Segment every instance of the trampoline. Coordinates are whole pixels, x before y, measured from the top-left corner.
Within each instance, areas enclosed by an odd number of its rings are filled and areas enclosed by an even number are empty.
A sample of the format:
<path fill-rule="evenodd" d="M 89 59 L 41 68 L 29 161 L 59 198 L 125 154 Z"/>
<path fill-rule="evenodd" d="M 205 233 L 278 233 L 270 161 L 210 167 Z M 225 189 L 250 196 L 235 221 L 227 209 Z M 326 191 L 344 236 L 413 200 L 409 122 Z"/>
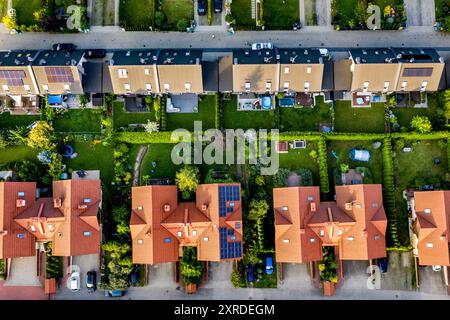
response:
<path fill-rule="evenodd" d="M 367 150 L 352 149 L 350 152 L 350 156 L 352 160 L 353 161 L 357 161 L 368 162 L 370 159 L 370 152 Z"/>
<path fill-rule="evenodd" d="M 65 145 L 63 148 L 61 155 L 66 158 L 70 158 L 74 153 L 73 147 L 69 145 Z"/>
<path fill-rule="evenodd" d="M 271 109 L 272 105 L 272 99 L 268 96 L 266 96 L 262 98 L 262 107 L 265 109 Z"/>

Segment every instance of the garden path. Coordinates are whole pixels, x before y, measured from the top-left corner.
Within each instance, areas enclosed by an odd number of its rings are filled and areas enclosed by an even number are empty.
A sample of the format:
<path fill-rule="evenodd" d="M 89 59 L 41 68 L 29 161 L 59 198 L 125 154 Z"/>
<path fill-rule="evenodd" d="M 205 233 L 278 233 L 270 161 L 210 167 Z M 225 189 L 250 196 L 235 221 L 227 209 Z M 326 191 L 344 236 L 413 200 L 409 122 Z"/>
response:
<path fill-rule="evenodd" d="M 134 170 L 133 186 L 139 186 L 140 184 L 140 180 L 141 164 L 144 157 L 148 150 L 148 146 L 141 146 L 137 155 L 135 163 Z"/>

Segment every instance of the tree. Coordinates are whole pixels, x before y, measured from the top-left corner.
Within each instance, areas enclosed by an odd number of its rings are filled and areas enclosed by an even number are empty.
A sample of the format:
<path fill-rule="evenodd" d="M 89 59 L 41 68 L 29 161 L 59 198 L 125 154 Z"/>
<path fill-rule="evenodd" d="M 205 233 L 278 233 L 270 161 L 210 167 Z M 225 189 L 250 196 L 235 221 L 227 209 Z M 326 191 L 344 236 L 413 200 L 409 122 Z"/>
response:
<path fill-rule="evenodd" d="M 33 148 L 48 150 L 54 150 L 56 147 L 54 132 L 53 128 L 48 122 L 44 121 L 38 121 L 36 125 L 30 132 L 28 136 L 28 145 Z"/>
<path fill-rule="evenodd" d="M 0 133 L 0 150 L 6 148 L 8 144 L 5 138 L 1 132 Z"/>
<path fill-rule="evenodd" d="M 8 134 L 7 132 L 8 140 L 12 142 L 10 143 L 19 144 L 27 144 L 28 142 L 27 136 L 28 132 L 28 129 L 24 126 L 19 126 L 13 129 L 9 129 Z"/>
<path fill-rule="evenodd" d="M 183 255 L 180 261 L 180 272 L 183 278 L 185 284 L 198 284 L 201 280 L 204 271 L 204 267 L 203 263 L 199 262 L 197 259 L 197 249 L 194 247 L 183 247 Z"/>
<path fill-rule="evenodd" d="M 130 211 L 127 206 L 117 206 L 112 209 L 112 219 L 114 223 L 119 224 L 123 222 L 128 222 L 129 216 Z"/>
<path fill-rule="evenodd" d="M 344 163 L 343 162 L 340 166 L 340 169 L 341 173 L 345 174 L 346 173 L 349 171 L 349 165 Z"/>
<path fill-rule="evenodd" d="M 163 25 L 166 19 L 166 18 L 165 14 L 161 11 L 156 11 L 155 14 L 154 22 L 156 27 L 161 28 Z"/>
<path fill-rule="evenodd" d="M 191 166 L 186 166 L 180 170 L 176 174 L 176 183 L 179 189 L 182 193 L 182 197 L 185 199 L 189 199 L 190 195 L 195 191 L 199 183 L 199 171 L 197 167 Z"/>
<path fill-rule="evenodd" d="M 159 124 L 158 122 L 154 122 L 150 120 L 149 120 L 147 124 L 144 124 L 144 128 L 146 132 L 150 133 L 154 132 L 158 132 L 159 130 Z"/>
<path fill-rule="evenodd" d="M 122 222 L 118 224 L 116 230 L 118 235 L 121 236 L 129 236 L 130 232 L 130 227 L 128 222 L 124 221 L 122 221 Z"/>
<path fill-rule="evenodd" d="M 428 117 L 424 116 L 414 116 L 410 124 L 412 129 L 419 132 L 420 133 L 427 133 L 431 131 L 432 129 L 432 125 Z"/>
<path fill-rule="evenodd" d="M 185 19 L 180 19 L 177 23 L 177 30 L 180 31 L 186 31 L 186 30 L 188 26 L 188 21 Z"/>
<path fill-rule="evenodd" d="M 13 11 L 10 11 L 8 15 L 7 15 L 2 18 L 2 22 L 8 30 L 17 30 L 19 29 L 19 25 L 17 23 L 16 15 L 15 10 L 11 10 Z"/>
<path fill-rule="evenodd" d="M 51 154 L 51 162 L 47 165 L 49 166 L 48 173 L 52 180 L 58 180 L 62 172 L 62 157 L 59 153 L 55 152 Z"/>
<path fill-rule="evenodd" d="M 263 199 L 259 200 L 253 199 L 250 204 L 249 209 L 249 214 L 248 218 L 252 220 L 258 220 L 263 218 L 266 216 L 268 209 L 269 211 L 269 206 L 266 200 Z"/>

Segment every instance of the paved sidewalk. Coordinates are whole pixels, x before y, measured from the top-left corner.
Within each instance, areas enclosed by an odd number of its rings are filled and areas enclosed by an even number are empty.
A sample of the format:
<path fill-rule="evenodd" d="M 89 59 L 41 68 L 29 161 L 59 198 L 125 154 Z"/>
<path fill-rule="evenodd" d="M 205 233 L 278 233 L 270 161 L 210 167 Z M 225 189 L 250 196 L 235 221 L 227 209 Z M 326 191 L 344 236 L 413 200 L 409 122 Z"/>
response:
<path fill-rule="evenodd" d="M 405 0 L 405 7 L 407 15 L 407 26 L 427 26 L 432 27 L 435 21 L 435 0 Z"/>

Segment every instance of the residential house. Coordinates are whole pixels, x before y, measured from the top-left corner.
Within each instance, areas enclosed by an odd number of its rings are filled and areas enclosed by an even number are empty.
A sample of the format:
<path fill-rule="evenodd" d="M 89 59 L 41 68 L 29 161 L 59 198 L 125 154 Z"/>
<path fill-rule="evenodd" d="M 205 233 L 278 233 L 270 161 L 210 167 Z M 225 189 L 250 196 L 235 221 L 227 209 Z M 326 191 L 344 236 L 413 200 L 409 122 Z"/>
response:
<path fill-rule="evenodd" d="M 248 49 L 241 49 L 233 50 L 233 62 L 232 69 L 233 93 L 250 93 L 263 94 L 267 93 L 271 94 L 275 93 L 279 90 L 280 84 L 279 78 L 280 74 L 280 66 L 277 60 L 277 56 L 275 50 L 271 49 L 254 50 Z"/>
<path fill-rule="evenodd" d="M 377 184 L 372 185 L 362 184 L 358 185 L 336 186 L 336 201 L 320 201 L 320 187 L 298 187 L 276 188 L 274 190 L 275 246 L 277 261 L 281 263 L 304 263 L 322 260 L 322 246 L 335 246 L 337 258 L 341 260 L 366 260 L 385 257 L 386 253 L 385 237 L 387 224 L 387 220 L 382 199 L 382 186 Z"/>
<path fill-rule="evenodd" d="M 178 191 L 176 185 L 157 185 L 136 187 L 132 187 L 132 209 L 130 225 L 132 240 L 132 255 L 133 263 L 152 265 L 179 261 L 184 246 L 193 246 L 197 247 L 198 260 L 205 261 L 219 262 L 225 260 L 233 260 L 242 258 L 242 243 L 243 231 L 242 222 L 241 193 L 239 184 L 204 184 L 197 187 L 195 202 L 177 202 Z"/>
<path fill-rule="evenodd" d="M 41 95 L 58 95 L 69 94 L 80 95 L 84 94 L 82 83 L 82 78 L 85 73 L 83 65 L 86 61 L 83 50 L 68 51 L 64 50 L 58 51 L 45 50 L 47 51 L 41 51 L 40 53 L 33 63 L 32 67 L 38 88 Z"/>
<path fill-rule="evenodd" d="M 168 49 L 166 50 L 160 50 L 157 63 L 158 76 L 161 93 L 179 94 L 190 93 L 201 94 L 205 92 L 203 83 L 202 62 L 202 50 L 186 49 Z"/>
<path fill-rule="evenodd" d="M 123 95 L 137 94 L 146 95 L 160 92 L 156 65 L 158 52 L 157 50 L 135 49 L 137 50 L 127 50 L 115 51 L 109 65 L 110 75 L 114 94 Z"/>
<path fill-rule="evenodd" d="M 436 265 L 443 266 L 450 266 L 449 242 L 450 220 L 450 191 L 446 190 L 440 190 L 438 191 L 420 191 L 414 192 L 414 204 L 412 212 L 414 234 L 412 238 L 412 242 L 416 256 L 418 256 L 419 265 L 428 266 Z"/>
<path fill-rule="evenodd" d="M 443 59 L 438 54 L 435 49 L 381 48 L 360 48 L 349 50 L 349 59 L 335 62 L 334 72 L 335 86 L 336 90 L 367 93 L 381 93 L 425 91 L 434 91 L 438 90 L 444 67 Z"/>
<path fill-rule="evenodd" d="M 25 111 L 38 107 L 37 99 L 36 97 L 39 93 L 39 89 L 34 76 L 32 68 L 32 65 L 40 52 L 33 50 L 19 50 L 17 51 L 12 51 L 0 52 L 0 95 L 2 99 L 2 103 L 0 109 L 11 107 L 16 111 L 19 109 Z"/>
<path fill-rule="evenodd" d="M 52 255 L 68 257 L 91 254 L 98 254 L 100 250 L 100 229 L 97 217 L 98 211 L 101 204 L 101 185 L 100 180 L 62 180 L 53 182 L 53 196 L 46 198 L 36 198 L 36 182 L 0 182 L 0 259 L 35 256 L 37 248 L 36 243 L 45 242 L 52 242 Z"/>

